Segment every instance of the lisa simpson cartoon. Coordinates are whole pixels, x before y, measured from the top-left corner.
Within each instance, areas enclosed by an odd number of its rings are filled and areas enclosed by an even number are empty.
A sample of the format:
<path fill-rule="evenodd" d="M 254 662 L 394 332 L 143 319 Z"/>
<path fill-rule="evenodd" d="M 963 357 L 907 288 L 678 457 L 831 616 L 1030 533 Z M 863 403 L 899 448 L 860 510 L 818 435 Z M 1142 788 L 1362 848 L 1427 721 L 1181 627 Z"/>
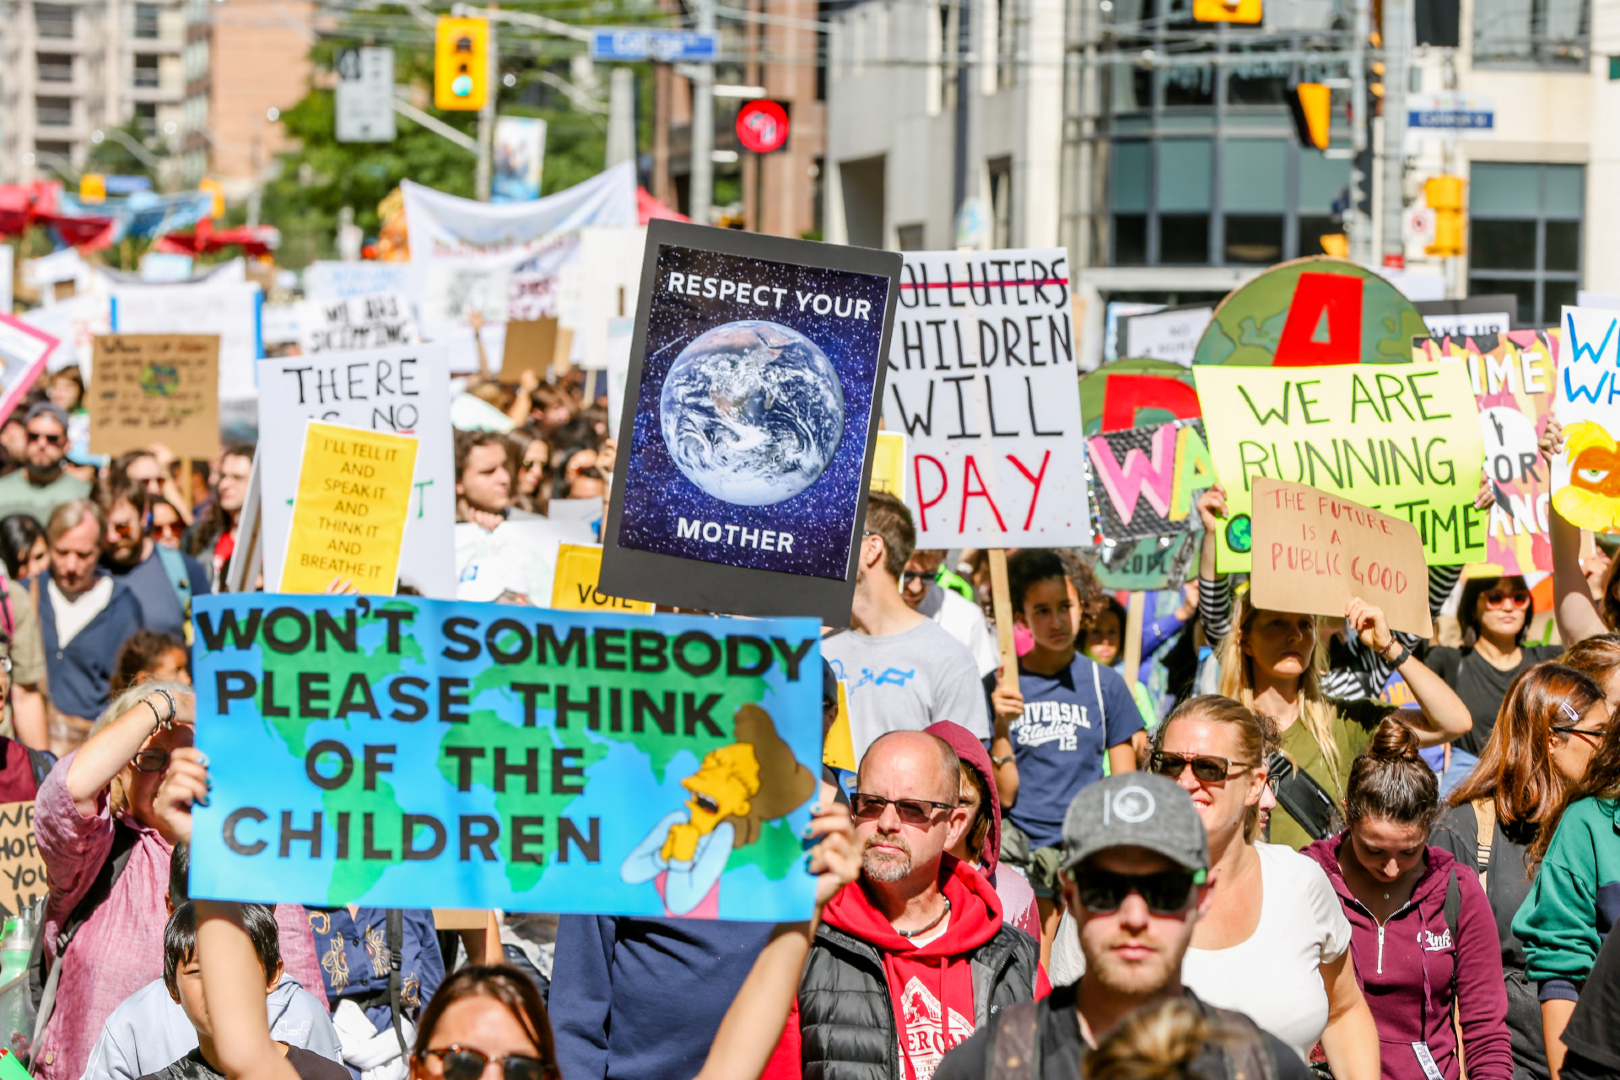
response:
<path fill-rule="evenodd" d="M 621 879 L 632 885 L 654 880 L 668 915 L 718 919 L 718 883 L 733 850 L 757 842 L 765 822 L 780 818 L 805 802 L 815 790 L 815 780 L 778 735 L 768 712 L 753 704 L 739 708 L 734 717 L 735 742 L 708 753 L 698 771 L 680 781 L 691 795 L 684 808 L 665 815 L 626 859 L 621 868 Z"/>

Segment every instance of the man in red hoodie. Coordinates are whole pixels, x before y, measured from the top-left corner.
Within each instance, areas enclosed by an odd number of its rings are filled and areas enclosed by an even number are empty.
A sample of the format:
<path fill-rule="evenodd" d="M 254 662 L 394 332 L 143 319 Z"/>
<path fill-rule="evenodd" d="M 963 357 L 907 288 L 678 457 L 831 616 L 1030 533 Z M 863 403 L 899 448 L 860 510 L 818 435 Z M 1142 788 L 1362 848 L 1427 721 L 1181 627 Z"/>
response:
<path fill-rule="evenodd" d="M 975 869 L 945 853 L 969 826 L 971 813 L 959 804 L 960 761 L 947 742 L 923 732 L 897 730 L 873 741 L 860 764 L 852 807 L 858 841 L 864 846 L 862 876 L 829 901 L 805 966 L 794 1007 L 765 1079 L 788 1080 L 811 1074 L 826 1080 L 930 1080 L 945 1052 L 974 1033 L 995 1010 L 1046 993 L 1038 962 L 1038 943 L 1023 931 L 1004 925 L 997 893 Z"/>

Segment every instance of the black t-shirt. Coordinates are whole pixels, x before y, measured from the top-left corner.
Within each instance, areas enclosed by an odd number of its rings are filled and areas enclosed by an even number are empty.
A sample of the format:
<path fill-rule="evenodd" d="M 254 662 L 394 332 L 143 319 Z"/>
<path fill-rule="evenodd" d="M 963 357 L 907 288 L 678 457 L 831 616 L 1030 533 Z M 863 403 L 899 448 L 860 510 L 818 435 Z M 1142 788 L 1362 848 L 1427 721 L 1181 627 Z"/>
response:
<path fill-rule="evenodd" d="M 1521 662 L 1511 670 L 1499 670 L 1479 656 L 1471 646 L 1460 649 L 1442 646 L 1430 649 L 1423 658 L 1427 666 L 1442 677 L 1467 707 L 1473 720 L 1473 729 L 1453 742 L 1456 748 L 1478 756 L 1488 741 L 1507 691 L 1513 682 L 1523 671 L 1536 664 L 1558 658 L 1565 650 L 1559 645 L 1526 645 L 1521 647 Z"/>
<path fill-rule="evenodd" d="M 1610 932 L 1601 946 L 1588 977 L 1580 992 L 1580 998 L 1563 1034 L 1563 1040 L 1570 1052 L 1561 1075 L 1571 1079 L 1600 1076 L 1613 1077 L 1620 1072 L 1620 933 Z"/>
<path fill-rule="evenodd" d="M 1042 1014 L 1047 1019 L 1039 1035 L 1041 1042 L 1042 1076 L 1030 1080 L 1072 1080 L 1083 1075 L 1081 1068 L 1084 1058 L 1090 1051 L 1081 1034 L 1075 1004 L 1077 983 L 1053 989 Z M 989 1074 L 985 1060 L 991 1027 L 987 1023 L 971 1037 L 948 1052 L 934 1074 L 934 1080 L 981 1080 Z M 1311 1075 L 1304 1063 L 1292 1049 L 1268 1033 L 1262 1031 L 1274 1063 L 1276 1080 L 1309 1080 Z M 1202 1050 L 1192 1070 L 1198 1075 L 1217 1080 L 1230 1074 L 1218 1044 L 1207 1043 Z M 1191 990 L 1185 990 L 1187 998 L 1204 1008 Z"/>
<path fill-rule="evenodd" d="M 352 1075 L 346 1066 L 303 1048 L 287 1045 L 286 1059 L 302 1080 L 352 1080 Z M 193 1048 L 187 1055 L 140 1080 L 225 1080 L 224 1075 L 212 1067 L 203 1057 L 199 1048 Z"/>

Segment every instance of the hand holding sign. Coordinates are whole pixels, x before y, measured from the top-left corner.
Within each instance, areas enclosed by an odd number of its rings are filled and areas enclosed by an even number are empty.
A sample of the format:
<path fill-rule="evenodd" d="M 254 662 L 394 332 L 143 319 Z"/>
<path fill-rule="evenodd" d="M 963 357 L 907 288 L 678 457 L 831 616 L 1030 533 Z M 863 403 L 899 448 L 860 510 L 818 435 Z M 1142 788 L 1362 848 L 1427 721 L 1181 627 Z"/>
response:
<path fill-rule="evenodd" d="M 1422 542 L 1413 524 L 1306 485 L 1257 477 L 1253 485 L 1254 565 L 1251 588 L 1255 608 L 1345 617 L 1369 647 L 1382 651 L 1390 645 L 1389 627 L 1428 638 L 1433 632 L 1427 601 L 1427 573 Z"/>

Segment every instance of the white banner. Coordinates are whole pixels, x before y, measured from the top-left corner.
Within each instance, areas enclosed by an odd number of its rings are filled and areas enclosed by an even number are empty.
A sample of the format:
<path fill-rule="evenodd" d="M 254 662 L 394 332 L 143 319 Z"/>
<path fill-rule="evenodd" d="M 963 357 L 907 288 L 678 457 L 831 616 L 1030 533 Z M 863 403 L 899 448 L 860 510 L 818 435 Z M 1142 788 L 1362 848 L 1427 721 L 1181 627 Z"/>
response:
<path fill-rule="evenodd" d="M 336 300 L 307 300 L 300 304 L 296 320 L 299 342 L 304 355 L 378 348 L 399 344 L 412 344 L 420 341 L 409 299 L 401 293 L 387 292 Z"/>
<path fill-rule="evenodd" d="M 410 263 L 369 261 L 353 262 L 329 260 L 312 262 L 304 271 L 303 282 L 306 296 L 311 299 L 338 299 L 392 291 L 412 291 L 416 271 Z"/>
<path fill-rule="evenodd" d="M 1067 257 L 1063 248 L 977 252 L 922 252 L 906 253 L 883 402 L 885 429 L 907 435 L 907 502 L 912 511 L 920 548 L 1069 546 L 1093 543 L 1087 506 L 1085 448 L 1082 435 Z"/>
<path fill-rule="evenodd" d="M 277 592 L 291 524 L 291 511 L 302 455 L 306 419 L 313 419 L 417 437 L 421 443 L 416 459 L 413 494 L 400 562 L 399 578 L 431 598 L 454 599 L 456 590 L 455 507 L 456 503 L 448 370 L 444 345 L 418 344 L 319 356 L 292 356 L 259 361 L 260 438 L 258 459 L 262 464 L 264 563 L 267 592 Z"/>
<path fill-rule="evenodd" d="M 160 333 L 217 334 L 220 338 L 218 391 L 221 402 L 251 399 L 257 394 L 255 364 L 263 352 L 260 330 L 260 309 L 263 297 L 258 284 L 249 282 L 208 282 L 193 284 L 147 285 L 118 285 L 112 290 L 111 329 L 117 333 Z"/>

